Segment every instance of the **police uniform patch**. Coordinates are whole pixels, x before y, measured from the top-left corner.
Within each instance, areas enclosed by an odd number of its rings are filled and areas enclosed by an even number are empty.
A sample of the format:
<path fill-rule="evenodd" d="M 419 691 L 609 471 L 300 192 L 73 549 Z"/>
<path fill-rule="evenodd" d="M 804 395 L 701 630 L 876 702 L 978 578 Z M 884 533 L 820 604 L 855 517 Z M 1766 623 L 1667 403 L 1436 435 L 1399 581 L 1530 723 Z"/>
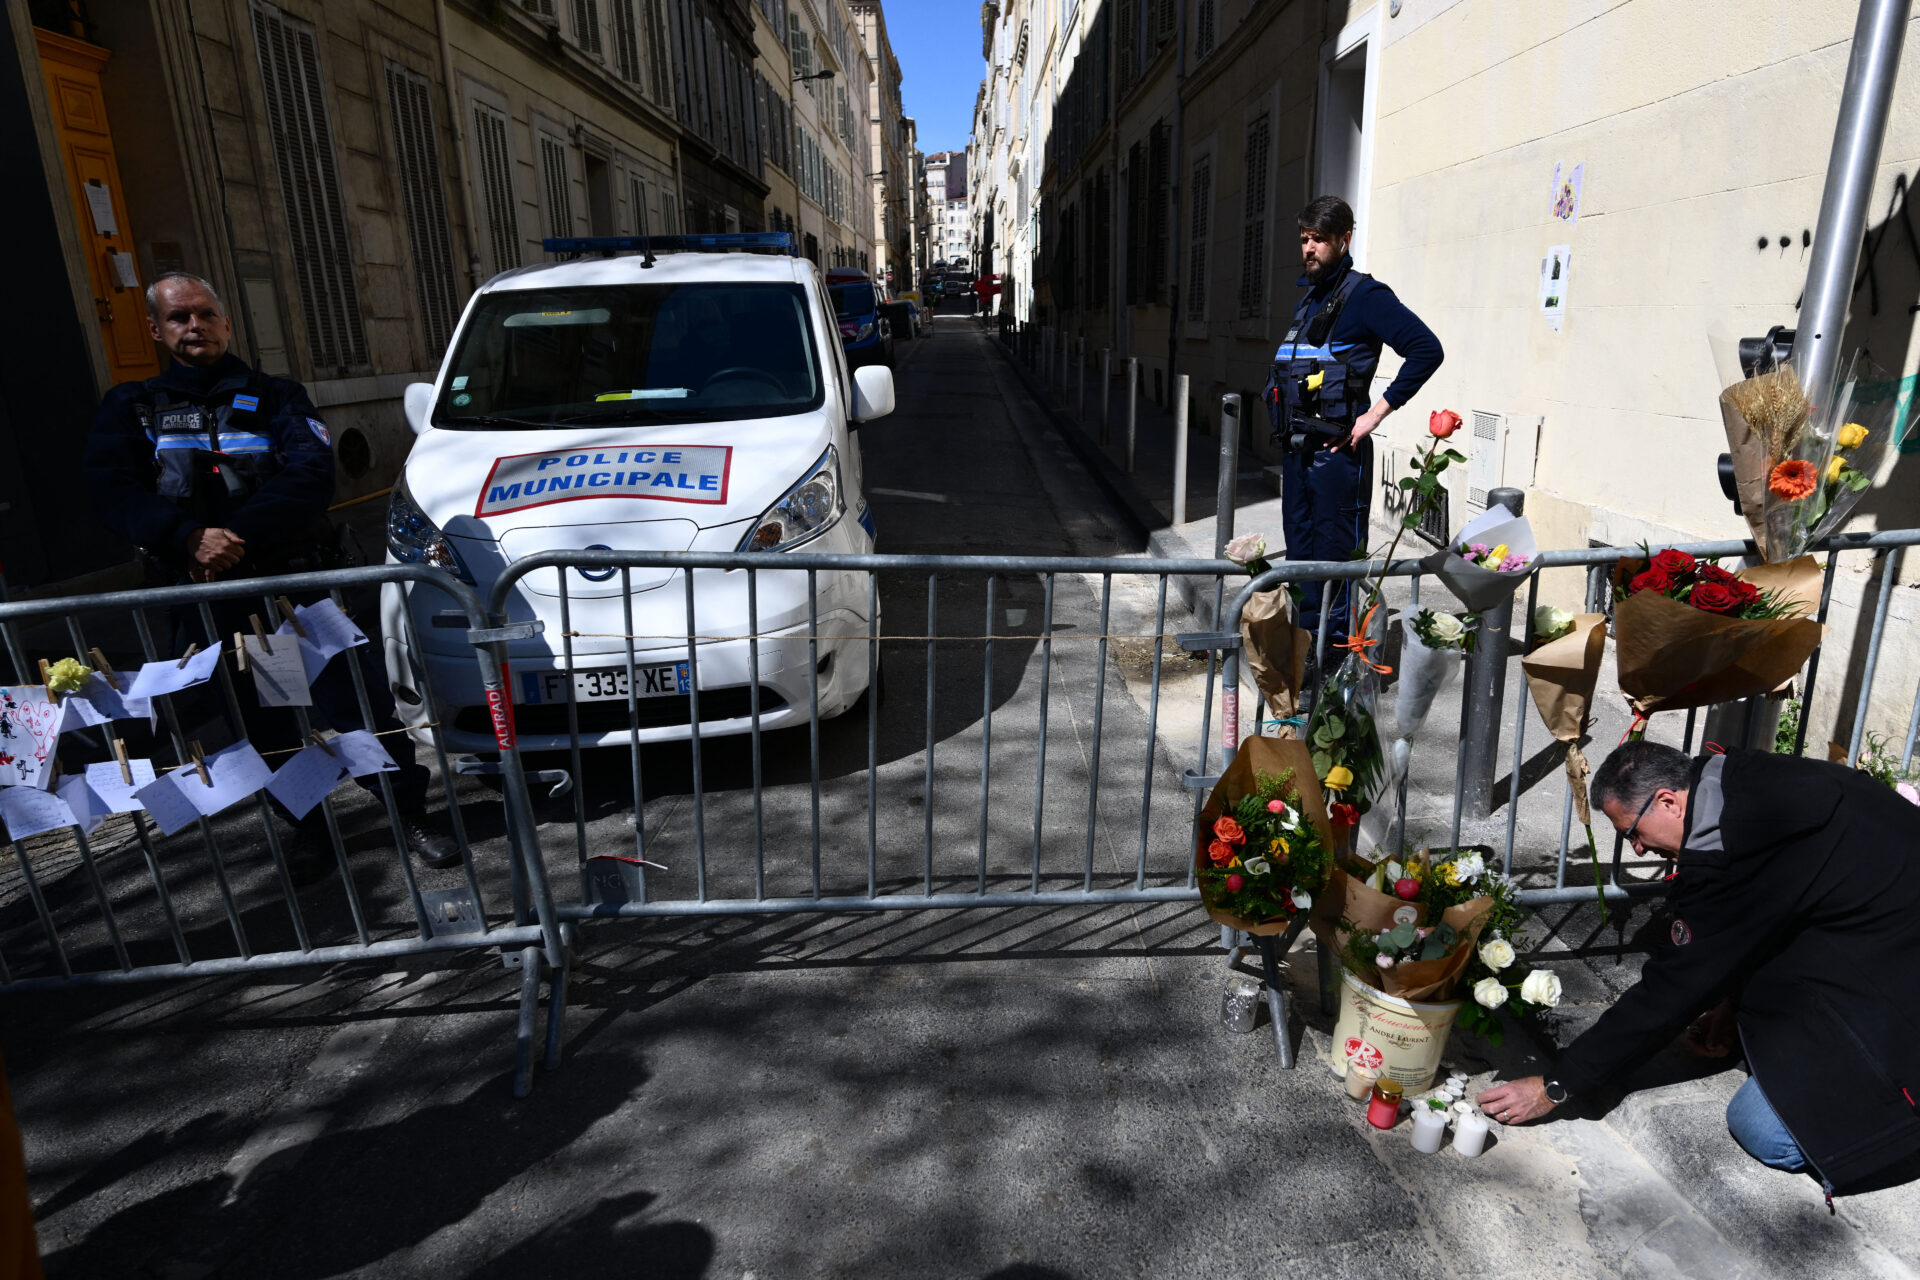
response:
<path fill-rule="evenodd" d="M 235 395 L 232 404 L 232 409 L 242 411 L 257 411 L 260 402 L 256 395 Z"/>
<path fill-rule="evenodd" d="M 311 431 L 321 443 L 330 447 L 331 443 L 328 431 L 324 423 L 317 419 L 309 417 L 306 421 Z"/>
<path fill-rule="evenodd" d="M 1670 940 L 1676 946 L 1689 944 L 1692 939 L 1692 934 L 1689 926 L 1682 919 L 1676 918 L 1670 928 Z"/>

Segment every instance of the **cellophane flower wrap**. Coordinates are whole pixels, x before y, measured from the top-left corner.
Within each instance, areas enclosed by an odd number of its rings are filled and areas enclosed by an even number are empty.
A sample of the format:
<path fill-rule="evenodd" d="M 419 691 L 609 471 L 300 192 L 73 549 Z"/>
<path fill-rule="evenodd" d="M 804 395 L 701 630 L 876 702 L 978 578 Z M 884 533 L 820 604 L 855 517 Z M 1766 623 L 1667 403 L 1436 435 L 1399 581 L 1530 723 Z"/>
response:
<path fill-rule="evenodd" d="M 1474 619 L 1434 610 L 1419 610 L 1401 614 L 1402 645 L 1396 667 L 1392 730 L 1394 738 L 1411 739 L 1424 725 L 1440 692 L 1449 684 L 1465 653 L 1471 651 Z"/>
<path fill-rule="evenodd" d="M 1451 541 L 1447 550 L 1428 556 L 1422 565 L 1441 579 L 1468 610 L 1481 613 L 1510 598 L 1533 571 L 1538 548 L 1528 520 L 1496 504 L 1466 524 Z"/>
<path fill-rule="evenodd" d="M 1714 563 L 1669 548 L 1645 561 L 1622 561 L 1616 570 L 1614 631 L 1619 684 L 1640 716 L 1660 710 L 1684 709 L 1771 693 L 1799 672 L 1820 641 L 1825 628 L 1812 618 L 1820 593 L 1821 570 L 1812 556 L 1731 572 Z"/>
<path fill-rule="evenodd" d="M 1305 740 L 1311 752 L 1312 769 L 1327 791 L 1330 817 L 1341 848 L 1388 782 L 1388 769 L 1377 718 L 1381 674 L 1374 656 L 1380 652 L 1386 617 L 1384 609 L 1369 608 L 1356 632 L 1367 640 L 1351 650 L 1322 687 L 1307 724 Z"/>
<path fill-rule="evenodd" d="M 1244 742 L 1210 794 L 1196 827 L 1196 876 L 1207 913 L 1215 922 L 1252 934 L 1280 934 L 1294 927 L 1310 910 L 1325 886 L 1332 863 L 1333 836 L 1321 790 L 1312 772 L 1310 755 L 1299 740 L 1255 737 Z"/>
<path fill-rule="evenodd" d="M 1858 355 L 1834 399 L 1829 451 L 1819 477 L 1820 488 L 1809 503 L 1805 518 L 1812 523 L 1802 547 L 1842 531 L 1856 504 L 1871 487 L 1889 449 L 1906 425 L 1900 419 L 1901 383 L 1863 353 Z"/>

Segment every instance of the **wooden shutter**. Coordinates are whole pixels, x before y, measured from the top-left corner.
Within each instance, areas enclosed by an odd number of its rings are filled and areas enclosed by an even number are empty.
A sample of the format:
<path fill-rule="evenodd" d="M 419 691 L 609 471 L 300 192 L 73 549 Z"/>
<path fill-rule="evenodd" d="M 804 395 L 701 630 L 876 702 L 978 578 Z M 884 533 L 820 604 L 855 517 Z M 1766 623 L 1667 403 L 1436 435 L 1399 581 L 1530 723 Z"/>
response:
<path fill-rule="evenodd" d="M 630 175 L 630 199 L 633 213 L 632 220 L 634 234 L 645 236 L 653 234 L 648 208 L 648 186 L 644 179 L 637 175 Z"/>
<path fill-rule="evenodd" d="M 1242 317 L 1257 317 L 1263 314 L 1266 279 L 1266 237 L 1270 127 L 1268 117 L 1263 115 L 1249 124 L 1246 139 L 1243 232 L 1239 309 Z"/>
<path fill-rule="evenodd" d="M 673 102 L 673 81 L 668 54 L 669 28 L 663 0 L 644 0 L 646 19 L 646 43 L 653 98 L 662 107 L 670 107 Z"/>
<path fill-rule="evenodd" d="M 570 179 L 566 144 L 548 134 L 538 133 L 545 212 L 547 219 L 547 235 L 551 237 L 566 237 L 573 235 L 573 220 L 570 197 Z"/>
<path fill-rule="evenodd" d="M 430 85 L 425 78 L 389 61 L 385 70 L 400 187 L 403 193 L 422 327 L 430 356 L 444 351 L 451 334 L 455 312 L 454 278 L 443 179 L 432 118 Z"/>
<path fill-rule="evenodd" d="M 1208 240 L 1210 233 L 1211 207 L 1211 156 L 1201 156 L 1193 165 L 1190 190 L 1191 208 L 1190 254 L 1188 275 L 1187 312 L 1189 320 L 1205 320 L 1207 309 Z"/>
<path fill-rule="evenodd" d="M 1170 244 L 1171 127 L 1163 120 L 1153 125 L 1149 140 L 1149 167 L 1148 260 L 1146 276 L 1151 301 L 1158 303 L 1164 299 L 1167 285 Z"/>
<path fill-rule="evenodd" d="M 573 0 L 572 11 L 575 41 L 583 51 L 597 55 L 603 52 L 602 35 L 600 26 L 598 0 Z"/>
<path fill-rule="evenodd" d="M 556 17 L 555 0 L 522 0 L 522 8 L 536 15 L 551 18 Z"/>
<path fill-rule="evenodd" d="M 517 223 L 517 203 L 514 197 L 512 179 L 513 166 L 505 118 L 490 107 L 477 104 L 473 107 L 475 172 L 480 190 L 491 271 L 496 274 L 520 265 L 520 238 Z"/>
<path fill-rule="evenodd" d="M 636 0 L 611 0 L 611 13 L 616 70 L 622 79 L 644 90 L 642 65 L 634 5 Z"/>
<path fill-rule="evenodd" d="M 313 27 L 286 17 L 275 7 L 261 3 L 252 8 L 252 24 L 266 98 L 266 122 L 279 175 L 291 254 L 301 297 L 311 357 L 317 371 L 369 363 L 352 262 L 344 203 L 340 189 Z"/>
<path fill-rule="evenodd" d="M 1196 60 L 1204 60 L 1212 51 L 1216 42 L 1216 0 L 1198 0 L 1196 19 Z"/>

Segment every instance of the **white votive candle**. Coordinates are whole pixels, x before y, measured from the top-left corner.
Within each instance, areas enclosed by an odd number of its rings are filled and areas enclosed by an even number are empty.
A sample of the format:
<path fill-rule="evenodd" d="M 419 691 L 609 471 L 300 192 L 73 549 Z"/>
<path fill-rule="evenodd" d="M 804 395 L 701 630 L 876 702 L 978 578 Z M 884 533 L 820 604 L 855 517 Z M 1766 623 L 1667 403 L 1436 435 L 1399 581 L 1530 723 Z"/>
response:
<path fill-rule="evenodd" d="M 1476 1110 L 1458 1114 L 1455 1121 L 1454 1146 L 1461 1155 L 1468 1157 L 1476 1157 L 1482 1153 L 1490 1127 L 1489 1123 L 1483 1114 Z"/>
<path fill-rule="evenodd" d="M 1412 1144 L 1415 1150 L 1425 1154 L 1437 1153 L 1444 1141 L 1447 1125 L 1447 1112 L 1443 1109 L 1438 1109 L 1422 1104 L 1415 1108 L 1412 1119 Z"/>

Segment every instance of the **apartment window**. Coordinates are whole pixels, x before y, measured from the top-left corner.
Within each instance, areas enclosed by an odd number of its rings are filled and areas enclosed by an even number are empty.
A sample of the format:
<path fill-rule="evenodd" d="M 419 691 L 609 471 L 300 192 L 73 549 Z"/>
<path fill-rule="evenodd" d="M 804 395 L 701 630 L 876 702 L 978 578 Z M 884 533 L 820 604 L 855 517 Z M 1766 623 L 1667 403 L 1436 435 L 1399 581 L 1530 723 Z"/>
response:
<path fill-rule="evenodd" d="M 630 175 L 629 180 L 630 193 L 631 219 L 635 234 L 643 236 L 652 235 L 648 204 L 649 195 L 648 186 L 644 179 L 636 175 Z"/>
<path fill-rule="evenodd" d="M 1211 229 L 1211 199 L 1212 191 L 1211 156 L 1201 156 L 1193 165 L 1190 189 L 1191 203 L 1191 226 L 1188 270 L 1187 315 L 1190 320 L 1203 321 L 1207 313 L 1207 296 L 1208 246 Z"/>
<path fill-rule="evenodd" d="M 595 55 L 602 55 L 603 47 L 598 6 L 598 0 L 572 0 L 572 16 L 576 43 L 582 50 Z"/>
<path fill-rule="evenodd" d="M 1216 42 L 1216 8 L 1217 0 L 1197 0 L 1195 38 L 1195 60 L 1204 60 L 1212 51 Z"/>
<path fill-rule="evenodd" d="M 1265 308 L 1270 127 L 1269 118 L 1263 114 L 1249 124 L 1246 135 L 1243 227 L 1239 311 L 1242 317 L 1252 318 L 1262 316 Z"/>
<path fill-rule="evenodd" d="M 523 9 L 538 16 L 552 18 L 556 16 L 555 0 L 522 0 Z"/>
<path fill-rule="evenodd" d="M 668 41 L 668 26 L 663 0 L 645 0 L 647 21 L 646 26 L 646 43 L 654 100 L 662 106 L 669 106 L 673 101 L 673 83 L 667 51 Z"/>
<path fill-rule="evenodd" d="M 504 115 L 487 106 L 475 104 L 473 114 L 474 169 L 480 193 L 491 272 L 496 274 L 520 265 L 519 235 L 512 181 L 512 160 Z"/>
<path fill-rule="evenodd" d="M 796 78 L 814 74 L 811 42 L 798 15 L 789 13 L 788 20 L 788 41 L 793 74 Z M 808 82 L 808 89 L 812 90 L 814 82 Z"/>
<path fill-rule="evenodd" d="M 643 74 L 634 0 L 610 0 L 616 70 L 622 79 L 636 86 L 643 86 Z"/>
<path fill-rule="evenodd" d="M 314 30 L 264 3 L 252 8 L 252 24 L 266 99 L 266 120 L 280 180 L 294 270 L 300 291 L 308 341 L 316 369 L 367 364 L 368 355 L 353 272 L 344 201 L 340 190 Z"/>
<path fill-rule="evenodd" d="M 573 234 L 569 167 L 567 161 L 567 145 L 551 135 L 539 132 L 538 137 L 546 223 L 546 235 L 550 237 L 565 237 Z"/>
<path fill-rule="evenodd" d="M 434 133 L 429 82 L 424 77 L 388 62 L 386 76 L 399 183 L 402 190 L 413 262 L 417 298 L 429 355 L 443 352 L 450 337 L 455 313 L 453 269 L 442 173 Z"/>

